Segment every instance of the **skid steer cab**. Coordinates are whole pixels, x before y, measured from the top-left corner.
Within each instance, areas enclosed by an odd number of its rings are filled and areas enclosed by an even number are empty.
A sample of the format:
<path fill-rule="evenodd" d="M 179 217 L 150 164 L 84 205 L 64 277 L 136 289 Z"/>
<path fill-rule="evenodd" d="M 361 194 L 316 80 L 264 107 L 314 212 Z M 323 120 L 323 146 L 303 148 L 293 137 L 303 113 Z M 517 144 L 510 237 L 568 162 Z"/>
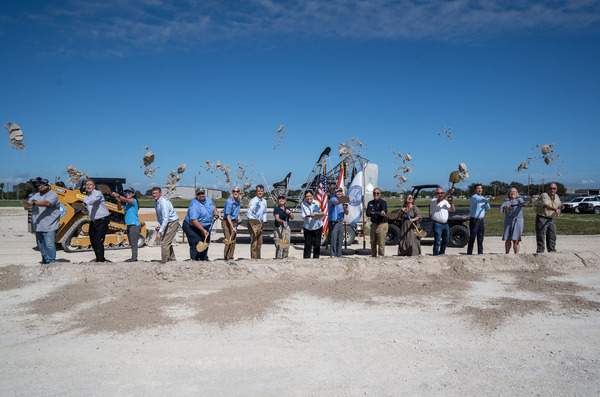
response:
<path fill-rule="evenodd" d="M 92 250 L 89 235 L 90 218 L 77 208 L 77 203 L 82 204 L 85 197 L 83 181 L 73 189 L 68 188 L 61 182 L 51 185 L 51 190 L 59 195 L 60 205 L 60 223 L 54 243 L 61 246 L 65 252 L 79 252 Z M 125 222 L 123 210 L 118 210 L 116 200 L 109 194 L 113 191 L 123 195 L 123 184 L 127 182 L 125 178 L 105 178 L 95 177 L 96 187 L 103 193 L 109 213 L 109 228 L 104 241 L 105 249 L 121 249 L 131 247 L 126 233 L 127 229 Z M 146 225 L 142 221 L 142 227 L 138 242 L 138 247 L 145 245 L 147 233 Z M 29 229 L 31 232 L 31 216 L 29 216 Z"/>

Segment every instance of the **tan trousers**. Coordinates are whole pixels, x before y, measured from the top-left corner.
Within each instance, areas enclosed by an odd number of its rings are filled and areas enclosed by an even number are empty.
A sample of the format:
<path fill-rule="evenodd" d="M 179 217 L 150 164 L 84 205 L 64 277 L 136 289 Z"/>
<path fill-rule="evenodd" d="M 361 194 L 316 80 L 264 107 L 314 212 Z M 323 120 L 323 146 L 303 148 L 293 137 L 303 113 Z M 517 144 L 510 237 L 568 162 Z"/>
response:
<path fill-rule="evenodd" d="M 275 248 L 276 246 L 276 259 L 282 259 L 288 257 L 289 249 L 289 245 L 283 249 L 279 243 L 279 239 L 283 240 L 290 241 L 290 231 L 289 227 L 284 230 L 284 226 L 279 226 L 274 229 L 274 235 L 273 233 Z"/>
<path fill-rule="evenodd" d="M 383 223 L 377 224 L 373 223 L 371 226 L 370 236 L 371 242 L 371 256 L 374 257 L 381 256 L 385 256 L 385 240 L 387 235 L 388 229 L 388 223 Z"/>
<path fill-rule="evenodd" d="M 234 254 L 236 243 L 235 239 L 231 244 L 224 244 L 224 260 L 234 260 Z M 229 223 L 226 219 L 222 221 L 222 226 L 226 241 L 229 240 L 233 234 L 233 229 Z"/>
<path fill-rule="evenodd" d="M 262 222 L 250 223 L 249 221 L 248 229 L 250 234 L 251 242 L 251 259 L 261 259 L 261 250 L 263 239 L 263 227 Z"/>
<path fill-rule="evenodd" d="M 179 227 L 178 221 L 173 221 L 168 223 L 165 229 L 163 234 L 163 238 L 161 244 L 161 259 L 163 263 L 170 261 L 176 261 L 174 250 L 172 246 L 172 243 L 175 237 Z"/>

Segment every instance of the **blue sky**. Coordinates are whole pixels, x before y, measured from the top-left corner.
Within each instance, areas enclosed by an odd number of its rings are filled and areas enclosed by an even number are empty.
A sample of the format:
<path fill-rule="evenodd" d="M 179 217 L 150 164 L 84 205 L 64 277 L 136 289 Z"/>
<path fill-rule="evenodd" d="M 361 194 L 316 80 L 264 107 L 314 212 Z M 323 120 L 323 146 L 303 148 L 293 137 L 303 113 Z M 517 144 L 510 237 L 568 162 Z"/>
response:
<path fill-rule="evenodd" d="M 22 126 L 26 150 L 12 150 L 7 138 L 0 145 L 0 181 L 12 184 L 38 176 L 66 179 L 65 167 L 72 164 L 93 176 L 127 177 L 128 184 L 141 190 L 166 181 L 169 172 L 184 162 L 188 165 L 180 183 L 226 188 L 225 179 L 202 170 L 206 159 L 235 167 L 239 161 L 250 164 L 255 183 L 280 181 L 290 170 L 294 187 L 304 182 L 321 151 L 356 137 L 368 147 L 361 154 L 379 165 L 379 185 L 385 190 L 395 190 L 398 163 L 392 152 L 411 153 L 413 170 L 406 185 L 425 183 L 447 184 L 448 175 L 462 161 L 468 165 L 470 177 L 467 183 L 500 181 L 556 180 L 570 187 L 600 186 L 600 161 L 597 152 L 600 122 L 600 1 L 426 1 L 344 0 L 316 1 L 190 1 L 134 0 L 66 1 L 3 1 L 0 7 L 1 78 L 0 122 L 12 121 Z M 531 147 L 552 143 L 560 158 L 549 166 L 538 160 L 525 172 L 514 171 L 521 161 L 541 153 Z M 155 154 L 159 169 L 151 181 L 140 167 L 146 144 Z M 280 146 L 273 150 L 275 133 L 282 123 L 286 132 Z M 451 127 L 453 140 L 440 135 L 443 126 Z"/>

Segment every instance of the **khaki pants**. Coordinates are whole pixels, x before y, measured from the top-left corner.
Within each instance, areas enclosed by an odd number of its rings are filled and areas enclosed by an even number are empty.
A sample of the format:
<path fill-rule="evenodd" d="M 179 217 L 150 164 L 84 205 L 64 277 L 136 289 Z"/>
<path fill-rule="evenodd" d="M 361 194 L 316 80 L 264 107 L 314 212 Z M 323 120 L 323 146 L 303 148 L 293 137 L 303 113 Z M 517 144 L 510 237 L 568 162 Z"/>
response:
<path fill-rule="evenodd" d="M 261 250 L 263 239 L 263 229 L 262 222 L 256 221 L 258 222 L 249 222 L 248 229 L 250 234 L 251 242 L 251 259 L 261 259 Z"/>
<path fill-rule="evenodd" d="M 161 260 L 164 264 L 164 262 L 172 261 L 176 261 L 174 250 L 172 246 L 172 243 L 175 237 L 179 227 L 178 220 L 168 223 L 165 229 L 163 234 L 163 238 L 161 244 Z"/>
<path fill-rule="evenodd" d="M 224 260 L 234 260 L 234 254 L 236 243 L 235 239 L 231 244 L 224 244 Z M 225 218 L 222 222 L 222 226 L 226 241 L 230 239 L 233 234 L 233 229 Z"/>
<path fill-rule="evenodd" d="M 380 224 L 372 223 L 371 226 L 370 236 L 371 242 L 371 256 L 374 257 L 381 256 L 385 256 L 385 240 L 387 235 L 388 229 L 388 223 L 378 223 Z"/>
<path fill-rule="evenodd" d="M 274 229 L 274 242 L 276 249 L 276 259 L 282 259 L 288 257 L 289 249 L 289 244 L 286 248 L 282 248 L 279 243 L 279 239 L 283 240 L 290 241 L 290 228 L 286 228 L 284 231 L 284 226 L 279 226 Z"/>

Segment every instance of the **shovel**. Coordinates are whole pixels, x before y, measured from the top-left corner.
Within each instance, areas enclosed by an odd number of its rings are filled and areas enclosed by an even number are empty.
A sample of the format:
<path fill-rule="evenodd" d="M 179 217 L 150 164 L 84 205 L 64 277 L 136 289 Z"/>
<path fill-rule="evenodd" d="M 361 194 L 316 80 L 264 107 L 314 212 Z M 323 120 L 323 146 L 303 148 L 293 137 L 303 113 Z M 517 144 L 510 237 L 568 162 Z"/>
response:
<path fill-rule="evenodd" d="M 73 202 L 75 203 L 71 203 L 71 206 L 77 210 L 84 211 L 86 208 L 84 203 L 80 202 Z"/>
<path fill-rule="evenodd" d="M 229 245 L 235 242 L 237 237 L 236 235 L 237 229 L 239 226 L 239 222 L 235 227 L 229 239 L 224 239 L 224 243 L 227 245 Z"/>
<path fill-rule="evenodd" d="M 415 229 L 417 229 L 412 232 L 422 238 L 427 236 L 427 233 L 423 230 L 419 230 L 419 229 L 415 223 L 412 220 L 408 214 L 407 212 L 406 214 L 408 218 L 408 219 L 415 228 Z"/>
<path fill-rule="evenodd" d="M 204 241 L 201 241 L 198 243 L 196 248 L 198 252 L 202 252 L 206 250 L 208 247 L 210 243 L 211 242 L 207 242 L 207 239 L 209 235 L 216 220 L 216 218 L 211 225 L 209 229 L 208 233 L 205 237 Z"/>
<path fill-rule="evenodd" d="M 281 248 L 285 249 L 289 247 L 290 241 L 284 238 L 280 238 L 279 237 L 278 242 L 281 247 Z M 287 229 L 287 225 L 285 225 L 283 231 L 283 236 L 285 236 Z M 287 219 L 285 221 L 287 224 Z"/>
<path fill-rule="evenodd" d="M 461 177 L 459 172 L 457 171 L 453 171 L 449 176 L 449 182 L 453 183 L 452 184 L 452 190 L 454 187 L 455 183 L 459 183 L 461 181 Z"/>
<path fill-rule="evenodd" d="M 349 203 L 350 199 L 348 196 L 340 196 L 338 199 L 339 202 L 343 204 L 345 204 Z"/>
<path fill-rule="evenodd" d="M 106 194 L 111 195 L 112 193 L 111 189 L 106 185 L 98 185 L 98 190 L 104 194 Z"/>
<path fill-rule="evenodd" d="M 21 204 L 22 204 L 25 210 L 29 210 L 32 209 L 33 205 L 31 204 L 26 200 L 21 200 Z"/>

